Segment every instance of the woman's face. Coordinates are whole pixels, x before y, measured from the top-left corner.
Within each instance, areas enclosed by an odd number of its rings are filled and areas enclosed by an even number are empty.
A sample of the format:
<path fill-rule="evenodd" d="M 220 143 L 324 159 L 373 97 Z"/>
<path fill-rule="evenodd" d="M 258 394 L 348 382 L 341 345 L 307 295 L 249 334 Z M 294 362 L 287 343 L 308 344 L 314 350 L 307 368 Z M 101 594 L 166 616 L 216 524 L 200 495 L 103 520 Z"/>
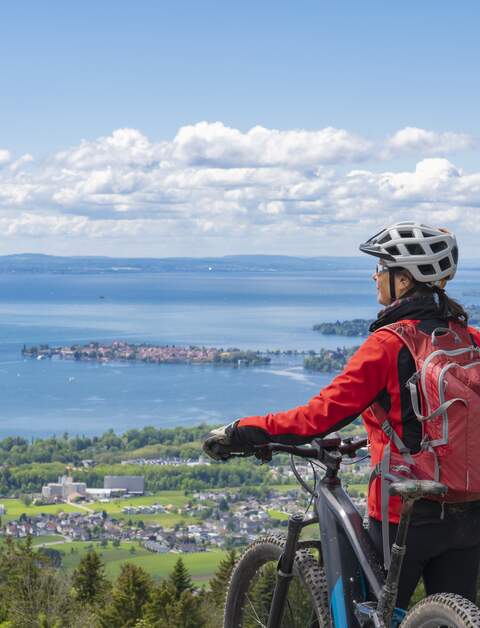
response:
<path fill-rule="evenodd" d="M 381 268 L 379 263 L 371 278 L 376 282 L 377 296 L 377 300 L 381 305 L 388 306 L 391 302 L 389 280 L 389 270 Z"/>
<path fill-rule="evenodd" d="M 372 275 L 372 279 L 376 282 L 377 294 L 377 301 L 382 305 L 387 306 L 391 304 L 392 300 L 390 292 L 390 287 L 389 270 L 384 267 L 380 264 L 377 264 L 377 268 Z M 400 298 L 409 290 L 413 283 L 409 274 L 410 273 L 395 273 L 394 280 L 396 298 Z"/>

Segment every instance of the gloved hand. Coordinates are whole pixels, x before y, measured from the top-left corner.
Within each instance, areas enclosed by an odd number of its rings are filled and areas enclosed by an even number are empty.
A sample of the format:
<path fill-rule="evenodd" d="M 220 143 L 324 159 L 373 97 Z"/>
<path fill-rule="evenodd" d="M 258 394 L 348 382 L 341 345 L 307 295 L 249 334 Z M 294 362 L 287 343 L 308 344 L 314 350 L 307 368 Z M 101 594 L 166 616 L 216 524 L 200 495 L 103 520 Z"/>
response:
<path fill-rule="evenodd" d="M 208 434 L 203 446 L 203 450 L 207 455 L 215 460 L 227 460 L 232 457 L 237 456 L 248 456 L 255 453 L 254 446 L 240 441 L 236 428 L 238 421 L 235 421 L 230 424 L 214 429 Z"/>

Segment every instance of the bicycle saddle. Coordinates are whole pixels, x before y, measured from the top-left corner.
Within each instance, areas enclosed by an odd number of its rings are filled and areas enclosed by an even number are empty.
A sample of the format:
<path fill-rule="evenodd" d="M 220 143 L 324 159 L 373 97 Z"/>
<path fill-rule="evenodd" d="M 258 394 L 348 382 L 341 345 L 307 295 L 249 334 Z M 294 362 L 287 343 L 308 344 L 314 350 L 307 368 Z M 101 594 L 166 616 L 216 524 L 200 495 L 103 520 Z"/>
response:
<path fill-rule="evenodd" d="M 391 495 L 397 495 L 404 499 L 416 499 L 427 496 L 441 496 L 447 493 L 448 489 L 445 485 L 431 480 L 408 480 L 392 482 L 389 489 Z"/>

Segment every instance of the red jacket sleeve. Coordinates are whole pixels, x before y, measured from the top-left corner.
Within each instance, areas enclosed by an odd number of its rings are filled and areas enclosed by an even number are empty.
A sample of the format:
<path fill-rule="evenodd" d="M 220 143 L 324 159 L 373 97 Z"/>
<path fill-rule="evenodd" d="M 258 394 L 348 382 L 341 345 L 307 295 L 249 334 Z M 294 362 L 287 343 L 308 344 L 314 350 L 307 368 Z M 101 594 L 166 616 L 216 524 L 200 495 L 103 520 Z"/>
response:
<path fill-rule="evenodd" d="M 470 326 L 469 325 L 468 330 L 469 332 L 473 338 L 476 344 L 476 345 L 480 347 L 480 331 L 474 327 Z"/>
<path fill-rule="evenodd" d="M 305 442 L 316 436 L 321 436 L 341 428 L 354 420 L 374 401 L 386 385 L 388 371 L 390 367 L 388 353 L 385 347 L 383 334 L 379 332 L 371 335 L 351 358 L 342 373 L 335 377 L 332 382 L 306 404 L 285 412 L 272 413 L 265 416 L 254 416 L 241 419 L 237 426 L 240 432 L 249 432 L 245 428 L 257 428 L 257 435 L 254 439 L 258 444 L 258 429 L 262 430 L 267 441 L 273 439 L 285 442 Z"/>

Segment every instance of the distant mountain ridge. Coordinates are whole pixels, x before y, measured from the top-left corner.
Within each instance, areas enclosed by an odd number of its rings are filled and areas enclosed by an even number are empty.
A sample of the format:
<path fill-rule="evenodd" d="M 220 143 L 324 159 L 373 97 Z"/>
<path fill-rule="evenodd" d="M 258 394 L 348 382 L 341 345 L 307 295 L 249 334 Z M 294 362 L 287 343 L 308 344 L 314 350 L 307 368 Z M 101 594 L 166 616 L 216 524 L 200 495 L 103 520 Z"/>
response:
<path fill-rule="evenodd" d="M 192 258 L 186 257 L 151 258 L 120 258 L 101 256 L 59 256 L 25 253 L 0 256 L 0 273 L 44 273 L 79 274 L 132 273 L 145 272 L 154 273 L 177 272 L 258 272 L 265 273 L 334 270 L 373 270 L 375 260 L 369 256 L 361 255 L 354 257 L 329 257 L 325 256 L 309 257 L 273 255 L 234 255 L 219 257 Z M 463 260 L 461 270 L 478 269 L 480 265 L 477 260 Z"/>
<path fill-rule="evenodd" d="M 85 274 L 155 272 L 286 272 L 368 268 L 372 267 L 371 259 L 364 257 L 299 257 L 276 255 L 235 255 L 220 257 L 190 258 L 186 257 L 152 258 L 119 258 L 100 256 L 56 256 L 26 253 L 0 256 L 0 273 L 40 273 Z"/>

